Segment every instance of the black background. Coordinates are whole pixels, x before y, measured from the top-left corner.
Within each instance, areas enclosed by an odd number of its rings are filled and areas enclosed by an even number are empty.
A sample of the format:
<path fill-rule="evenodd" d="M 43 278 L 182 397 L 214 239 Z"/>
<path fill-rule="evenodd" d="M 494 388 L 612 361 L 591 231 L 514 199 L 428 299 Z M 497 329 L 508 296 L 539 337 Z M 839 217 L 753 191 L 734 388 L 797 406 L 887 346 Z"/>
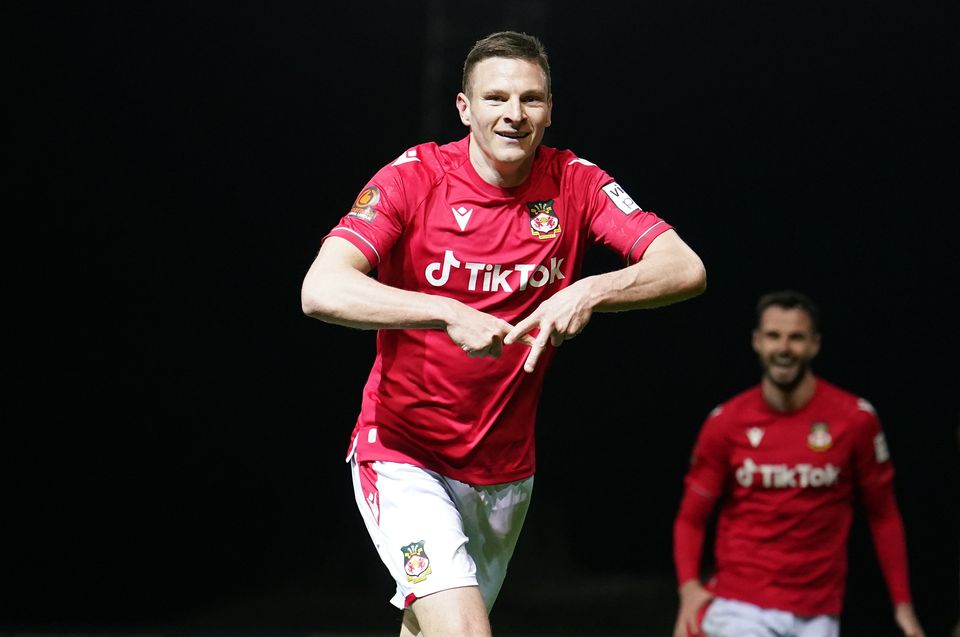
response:
<path fill-rule="evenodd" d="M 375 335 L 312 321 L 299 311 L 299 286 L 320 242 L 372 173 L 417 142 L 455 140 L 465 134 L 453 108 L 462 60 L 475 40 L 502 27 L 537 33 L 548 47 L 553 70 L 554 124 L 544 141 L 600 164 L 645 208 L 663 214 L 704 259 L 710 289 L 696 300 L 653 311 L 596 316 L 583 336 L 564 346 L 548 376 L 538 424 L 538 491 L 493 623 L 499 632 L 668 634 L 676 608 L 669 538 L 691 444 L 711 407 L 759 379 L 749 340 L 755 297 L 773 288 L 797 287 L 822 303 L 825 335 L 816 372 L 875 403 L 898 470 L 897 490 L 907 532 L 916 607 L 929 635 L 946 635 L 957 619 L 958 575 L 957 240 L 956 83 L 958 64 L 955 5 L 929 2 L 493 2 L 465 4 L 421 0 L 377 3 L 27 3 L 4 9 L 8 48 L 7 206 L 8 430 L 1 629 L 36 631 L 396 631 L 396 616 L 385 601 L 392 589 L 356 513 L 343 456 L 373 352 Z M 851 570 L 843 625 L 847 634 L 892 634 L 892 612 L 860 513 L 851 536 Z M 591 252 L 588 272 L 617 266 L 612 255 Z"/>

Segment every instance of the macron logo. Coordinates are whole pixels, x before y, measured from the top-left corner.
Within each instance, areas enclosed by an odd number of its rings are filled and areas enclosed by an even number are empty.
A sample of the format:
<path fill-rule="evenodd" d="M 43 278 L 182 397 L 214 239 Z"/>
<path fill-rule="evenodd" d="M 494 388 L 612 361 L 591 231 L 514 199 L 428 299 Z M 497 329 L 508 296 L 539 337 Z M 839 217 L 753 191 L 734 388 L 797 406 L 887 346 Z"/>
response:
<path fill-rule="evenodd" d="M 391 166 L 398 166 L 402 164 L 413 162 L 419 162 L 420 160 L 417 156 L 416 150 L 412 149 L 408 150 L 394 161 Z"/>
<path fill-rule="evenodd" d="M 472 213 L 473 209 L 468 210 L 461 206 L 459 209 L 451 208 L 458 225 L 462 231 L 465 231 L 467 224 Z"/>

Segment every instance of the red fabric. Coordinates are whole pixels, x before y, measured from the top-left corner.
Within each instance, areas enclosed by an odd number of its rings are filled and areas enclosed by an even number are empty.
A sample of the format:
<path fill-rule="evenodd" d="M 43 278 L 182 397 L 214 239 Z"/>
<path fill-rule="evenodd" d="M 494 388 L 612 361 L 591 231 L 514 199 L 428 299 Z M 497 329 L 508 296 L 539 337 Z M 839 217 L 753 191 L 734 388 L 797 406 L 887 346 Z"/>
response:
<path fill-rule="evenodd" d="M 673 534 L 673 553 L 678 585 L 692 579 L 699 579 L 700 568 L 706 525 L 715 503 L 714 499 L 687 487 L 684 492 L 679 511 L 674 523 Z"/>
<path fill-rule="evenodd" d="M 877 552 L 895 602 L 909 599 L 902 527 L 892 494 L 893 468 L 887 454 L 878 419 L 868 403 L 818 378 L 815 394 L 806 406 L 791 413 L 776 413 L 764 402 L 759 385 L 737 396 L 713 411 L 701 430 L 686 479 L 686 491 L 675 531 L 678 576 L 688 578 L 698 570 L 700 557 L 694 546 L 702 541 L 703 503 L 693 498 L 698 494 L 722 498 L 715 543 L 716 574 L 713 589 L 717 595 L 803 615 L 840 614 L 847 570 L 846 545 L 853 512 L 852 502 L 856 489 L 863 495 L 876 543 L 884 545 Z"/>
<path fill-rule="evenodd" d="M 454 298 L 472 307 L 514 323 L 578 278 L 587 245 L 599 243 L 619 253 L 627 262 L 638 259 L 654 238 L 671 227 L 655 214 L 638 209 L 604 171 L 569 152 L 540 146 L 529 178 L 520 188 L 502 189 L 482 181 L 468 160 L 469 137 L 448 145 L 425 144 L 410 150 L 380 171 L 368 182 L 353 208 L 328 235 L 348 240 L 366 255 L 381 282 L 395 287 Z M 442 330 L 380 330 L 377 339 L 377 355 L 363 393 L 361 412 L 353 434 L 358 459 L 408 462 L 472 484 L 494 484 L 526 478 L 535 473 L 534 425 L 543 379 L 555 351 L 549 346 L 532 375 L 522 369 L 529 348 L 521 343 L 505 347 L 500 358 L 468 358 Z"/>
<path fill-rule="evenodd" d="M 907 550 L 901 515 L 895 499 L 894 489 L 889 482 L 875 488 L 866 490 L 862 496 L 880 566 L 893 603 L 912 603 L 909 584 Z"/>

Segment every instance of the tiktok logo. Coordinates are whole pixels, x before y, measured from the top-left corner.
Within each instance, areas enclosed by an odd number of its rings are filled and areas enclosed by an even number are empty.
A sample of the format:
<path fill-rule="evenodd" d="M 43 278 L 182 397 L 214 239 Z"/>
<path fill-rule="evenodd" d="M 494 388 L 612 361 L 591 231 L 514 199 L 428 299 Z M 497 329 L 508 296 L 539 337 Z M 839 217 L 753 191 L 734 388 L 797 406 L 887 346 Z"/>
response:
<path fill-rule="evenodd" d="M 443 262 L 433 262 L 427 265 L 425 273 L 428 282 L 435 287 L 446 286 L 453 270 L 465 269 L 470 272 L 465 289 L 472 291 L 480 290 L 486 292 L 496 292 L 502 290 L 506 292 L 514 292 L 514 285 L 520 292 L 530 287 L 540 287 L 566 278 L 560 269 L 565 258 L 552 257 L 549 264 L 515 264 L 511 266 L 474 262 L 463 263 L 455 257 L 453 250 L 445 250 Z M 479 273 L 483 273 L 482 282 Z"/>
<path fill-rule="evenodd" d="M 451 267 L 460 268 L 461 262 L 456 259 L 452 250 L 446 250 L 442 267 L 442 273 L 440 277 L 436 277 L 436 272 L 441 269 L 441 264 L 437 262 L 432 263 L 428 265 L 425 271 L 426 276 L 431 285 L 438 287 L 445 285 L 449 278 Z"/>

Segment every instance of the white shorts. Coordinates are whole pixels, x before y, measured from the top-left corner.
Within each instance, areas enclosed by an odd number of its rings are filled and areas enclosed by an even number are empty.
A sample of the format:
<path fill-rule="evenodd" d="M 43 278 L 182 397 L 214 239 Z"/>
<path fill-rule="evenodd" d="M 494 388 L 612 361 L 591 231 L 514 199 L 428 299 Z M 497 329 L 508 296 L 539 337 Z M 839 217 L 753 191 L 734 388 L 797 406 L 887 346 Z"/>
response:
<path fill-rule="evenodd" d="M 702 625 L 703 632 L 709 637 L 839 637 L 839 619 L 832 615 L 822 615 L 803 617 L 784 611 L 764 608 L 751 604 L 735 600 L 717 597 L 710 604 L 703 618 Z"/>
<path fill-rule="evenodd" d="M 511 483 L 487 486 L 473 486 L 409 464 L 376 461 L 359 464 L 354 457 L 350 461 L 356 500 L 361 516 L 383 562 L 398 586 L 390 602 L 398 608 L 408 607 L 415 599 L 440 591 L 459 587 L 478 585 L 489 613 L 500 590 L 529 505 L 534 477 Z"/>

